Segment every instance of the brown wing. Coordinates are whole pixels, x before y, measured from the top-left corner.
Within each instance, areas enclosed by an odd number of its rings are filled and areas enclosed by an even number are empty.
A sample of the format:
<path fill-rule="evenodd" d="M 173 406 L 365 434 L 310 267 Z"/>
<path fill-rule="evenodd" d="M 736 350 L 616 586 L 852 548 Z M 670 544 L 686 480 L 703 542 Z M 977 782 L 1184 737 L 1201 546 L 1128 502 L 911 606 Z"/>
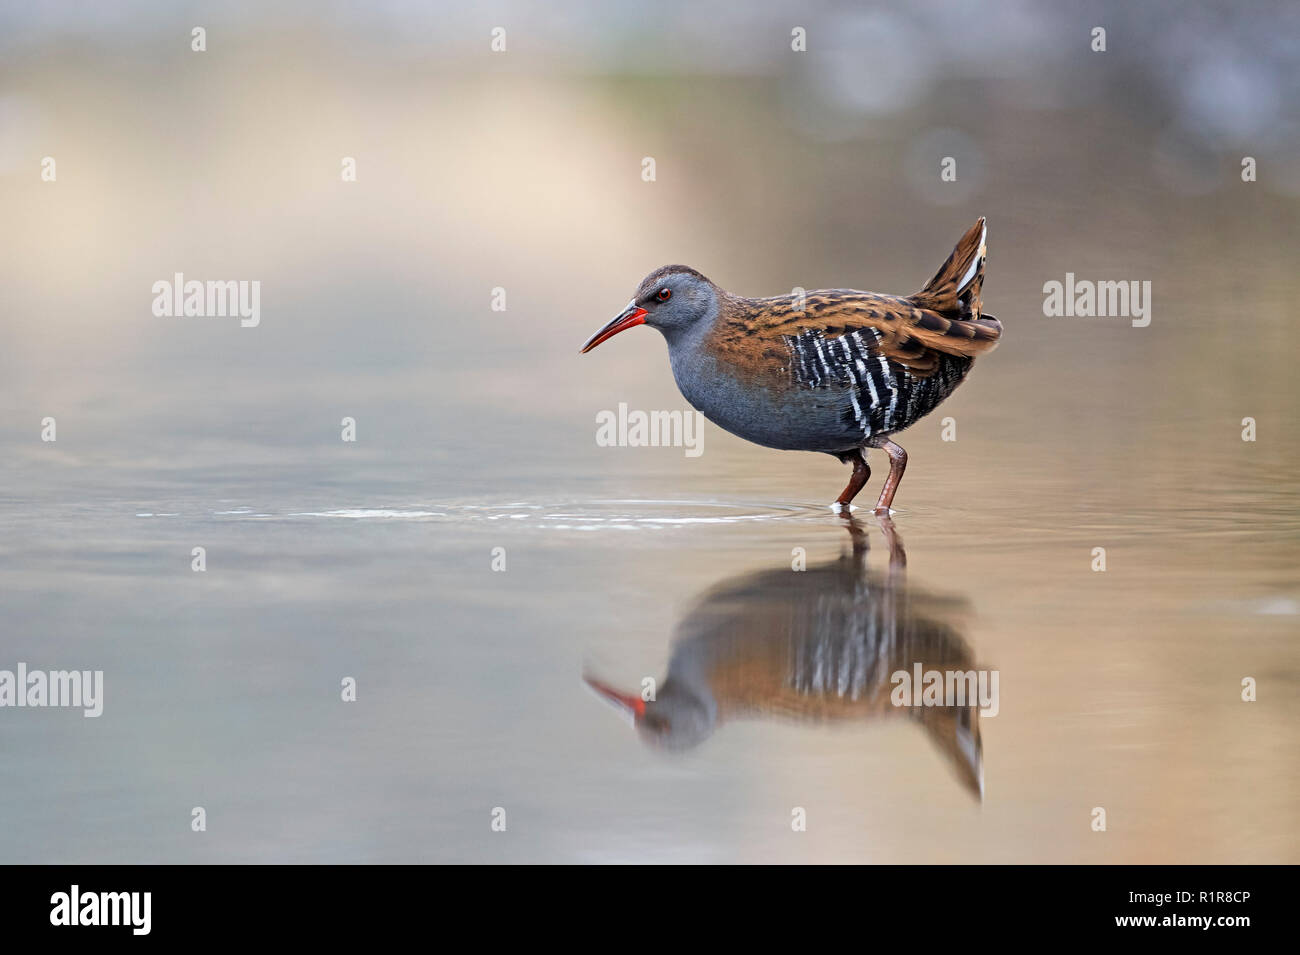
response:
<path fill-rule="evenodd" d="M 911 299 L 851 290 L 810 291 L 802 300 L 795 296 L 761 299 L 733 299 L 729 304 L 727 319 L 717 325 L 713 342 L 718 354 L 740 365 L 790 361 L 789 341 L 814 332 L 829 340 L 854 332 L 871 332 L 861 338 L 873 351 L 922 378 L 936 370 L 940 353 L 971 358 L 992 350 L 998 342 L 1002 326 L 996 319 L 983 317 L 965 320 L 916 305 Z"/>
<path fill-rule="evenodd" d="M 853 290 L 834 289 L 768 299 L 732 298 L 726 301 L 714 342 L 720 354 L 742 366 L 748 363 L 758 366 L 788 360 L 791 341 L 826 341 L 857 332 L 856 341 L 919 377 L 929 376 L 939 365 L 939 353 L 971 358 L 992 350 L 999 341 L 1002 326 L 996 318 L 983 316 L 981 298 L 988 230 L 982 216 L 961 238 L 946 261 L 921 291 L 903 298 Z"/>

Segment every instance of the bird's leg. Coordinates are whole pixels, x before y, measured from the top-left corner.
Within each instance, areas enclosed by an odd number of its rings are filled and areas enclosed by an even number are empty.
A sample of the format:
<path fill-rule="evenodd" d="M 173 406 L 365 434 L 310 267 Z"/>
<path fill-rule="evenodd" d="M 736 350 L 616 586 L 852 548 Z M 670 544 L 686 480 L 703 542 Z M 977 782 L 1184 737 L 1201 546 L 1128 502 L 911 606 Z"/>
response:
<path fill-rule="evenodd" d="M 870 469 L 866 461 L 865 456 L 860 450 L 855 450 L 839 455 L 839 459 L 843 462 L 852 464 L 853 470 L 848 484 L 836 501 L 842 513 L 847 513 L 852 499 L 859 493 L 870 477 Z"/>
<path fill-rule="evenodd" d="M 884 450 L 890 458 L 890 473 L 884 484 L 875 510 L 876 514 L 888 515 L 893 499 L 906 467 L 907 461 L 907 451 L 884 436 L 872 440 L 871 446 Z"/>

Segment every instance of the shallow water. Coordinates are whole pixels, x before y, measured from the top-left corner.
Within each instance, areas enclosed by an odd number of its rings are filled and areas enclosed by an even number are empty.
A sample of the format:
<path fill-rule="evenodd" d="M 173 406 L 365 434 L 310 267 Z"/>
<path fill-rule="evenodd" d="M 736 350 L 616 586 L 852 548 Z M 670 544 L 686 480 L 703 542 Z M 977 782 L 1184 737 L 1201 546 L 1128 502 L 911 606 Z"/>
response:
<path fill-rule="evenodd" d="M 769 499 L 589 499 L 557 492 L 548 500 L 218 498 L 186 487 L 156 499 L 94 497 L 10 508 L 3 555 L 8 658 L 37 667 L 77 666 L 105 671 L 105 715 L 89 720 L 74 711 L 9 710 L 3 723 L 6 861 L 498 860 L 1275 861 L 1294 859 L 1296 695 L 1295 493 L 1236 474 L 1235 502 L 1213 507 L 1203 494 L 1121 515 L 1036 493 L 1025 506 L 972 507 L 924 502 L 950 480 L 917 453 L 893 523 L 907 567 L 893 567 L 881 524 L 863 508 L 854 516 L 870 543 L 858 566 L 852 533 L 825 505 Z M 735 686 L 762 687 L 782 676 L 770 649 L 839 640 L 849 654 L 880 649 L 873 635 L 846 636 L 846 625 L 904 600 L 911 623 L 944 629 L 950 658 L 1000 672 L 1000 712 L 980 719 L 982 799 L 948 728 L 864 711 L 810 714 L 769 697 L 738 705 L 690 747 L 664 747 L 630 729 L 583 681 L 584 674 L 631 692 L 706 647 Z M 1258 679 L 1260 703 L 1239 701 L 1241 677 Z M 191 807 L 207 809 L 208 832 L 190 832 Z M 1089 830 L 1093 806 L 1107 808 L 1108 832 Z M 207 572 L 189 569 L 193 545 L 207 548 Z M 357 702 L 340 701 L 340 679 L 357 679 Z M 1093 545 L 1107 547 L 1107 571 L 1091 571 Z M 807 833 L 791 833 L 793 808 L 807 811 Z M 489 828 L 494 807 L 506 809 L 506 833 Z M 505 547 L 505 571 L 492 570 L 494 547 Z M 794 469 L 813 457 L 776 456 Z M 799 547 L 808 569 L 791 570 Z"/>

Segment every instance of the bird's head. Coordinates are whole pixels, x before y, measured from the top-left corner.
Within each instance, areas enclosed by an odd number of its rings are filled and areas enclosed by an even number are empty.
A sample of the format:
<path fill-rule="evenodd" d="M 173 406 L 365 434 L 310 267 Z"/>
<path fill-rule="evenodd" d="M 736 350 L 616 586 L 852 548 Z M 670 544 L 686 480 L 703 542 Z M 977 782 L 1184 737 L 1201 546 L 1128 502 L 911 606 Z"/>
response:
<path fill-rule="evenodd" d="M 614 706 L 626 720 L 634 726 L 643 742 L 652 747 L 673 751 L 684 751 L 697 746 L 712 734 L 716 724 L 716 714 L 707 701 L 687 692 L 681 692 L 670 682 L 665 682 L 656 700 L 645 701 L 640 695 L 624 693 L 587 674 L 583 682 L 605 702 Z"/>
<path fill-rule="evenodd" d="M 628 305 L 586 342 L 581 351 L 585 353 L 620 332 L 640 324 L 645 324 L 658 329 L 667 337 L 671 338 L 716 313 L 721 292 L 709 279 L 693 269 L 680 265 L 669 265 L 654 271 L 642 281 Z"/>

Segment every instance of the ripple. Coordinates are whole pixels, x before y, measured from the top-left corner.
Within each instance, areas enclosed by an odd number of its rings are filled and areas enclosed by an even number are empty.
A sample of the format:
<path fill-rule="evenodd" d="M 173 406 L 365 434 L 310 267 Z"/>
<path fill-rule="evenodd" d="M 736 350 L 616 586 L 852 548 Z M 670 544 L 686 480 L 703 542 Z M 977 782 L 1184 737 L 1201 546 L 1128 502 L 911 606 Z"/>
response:
<path fill-rule="evenodd" d="M 383 508 L 376 509 L 347 508 L 325 511 L 291 512 L 288 517 L 333 518 L 341 518 L 359 520 L 373 519 L 388 520 L 419 520 L 431 518 L 446 517 L 445 513 L 440 512 L 413 510 L 409 511 Z"/>
<path fill-rule="evenodd" d="M 735 502 L 712 500 L 603 500 L 599 501 L 551 503 L 515 502 L 496 504 L 419 502 L 408 505 L 394 504 L 294 510 L 257 509 L 244 507 L 209 512 L 211 516 L 224 520 L 321 521 L 430 522 L 465 524 L 512 522 L 549 530 L 588 532 L 602 530 L 651 530 L 706 525 L 728 525 L 780 522 L 828 522 L 835 515 L 823 505 L 783 502 Z"/>

